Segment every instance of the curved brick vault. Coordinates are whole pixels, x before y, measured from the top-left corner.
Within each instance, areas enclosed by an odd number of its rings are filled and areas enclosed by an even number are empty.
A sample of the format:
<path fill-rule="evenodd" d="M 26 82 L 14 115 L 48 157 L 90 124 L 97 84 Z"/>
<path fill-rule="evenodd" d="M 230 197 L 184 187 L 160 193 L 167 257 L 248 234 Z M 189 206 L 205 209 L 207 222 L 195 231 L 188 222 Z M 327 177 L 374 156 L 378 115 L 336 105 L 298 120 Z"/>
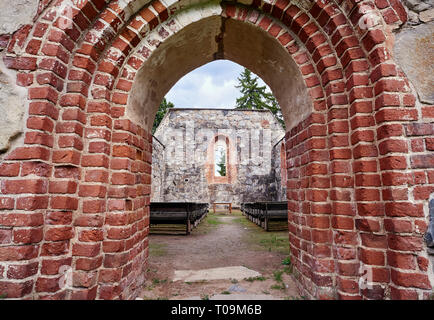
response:
<path fill-rule="evenodd" d="M 0 292 L 11 298 L 56 299 L 128 299 L 136 297 L 145 277 L 148 248 L 149 205 L 152 139 L 149 131 L 159 102 L 177 80 L 192 69 L 216 59 L 228 59 L 244 65 L 260 75 L 271 87 L 282 108 L 288 130 L 286 139 L 289 239 L 294 271 L 300 290 L 311 298 L 370 299 L 427 299 L 434 279 L 422 237 L 427 225 L 427 200 L 434 181 L 431 157 L 410 145 L 408 135 L 429 135 L 429 119 L 419 109 L 407 79 L 394 62 L 390 52 L 391 26 L 406 22 L 406 12 L 398 0 L 359 1 L 353 0 L 319 1 L 297 0 L 217 2 L 191 4 L 187 1 L 105 0 L 43 0 L 40 4 L 36 22 L 17 31 L 6 43 L 5 66 L 17 71 L 17 83 L 28 90 L 28 112 L 24 141 L 7 152 L 0 164 Z M 371 278 L 370 286 L 358 285 L 366 269 Z"/>

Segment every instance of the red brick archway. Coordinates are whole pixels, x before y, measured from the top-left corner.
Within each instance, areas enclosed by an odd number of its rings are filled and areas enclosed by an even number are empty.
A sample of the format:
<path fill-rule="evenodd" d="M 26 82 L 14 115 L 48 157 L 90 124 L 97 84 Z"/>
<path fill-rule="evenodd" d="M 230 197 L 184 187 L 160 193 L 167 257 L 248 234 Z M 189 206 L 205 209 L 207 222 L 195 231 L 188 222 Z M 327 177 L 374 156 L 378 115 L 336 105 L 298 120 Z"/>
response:
<path fill-rule="evenodd" d="M 24 144 L 9 151 L 0 165 L 1 194 L 0 209 L 0 292 L 11 298 L 76 299 L 134 299 L 145 276 L 148 242 L 149 208 L 152 138 L 148 131 L 159 101 L 177 78 L 196 66 L 179 63 L 180 71 L 170 64 L 173 77 L 151 89 L 159 74 L 146 62 L 164 59 L 159 50 L 173 34 L 193 31 L 216 19 L 260 35 L 297 67 L 298 89 L 309 95 L 308 102 L 298 114 L 301 120 L 295 123 L 290 115 L 297 107 L 272 75 L 251 60 L 239 61 L 268 80 L 281 105 L 289 129 L 286 135 L 289 237 L 296 279 L 303 293 L 313 298 L 372 299 L 395 298 L 427 298 L 432 286 L 428 275 L 429 264 L 422 238 L 427 222 L 424 213 L 433 183 L 432 159 L 409 140 L 409 136 L 432 136 L 429 118 L 417 109 L 407 80 L 390 55 L 388 23 L 407 20 L 405 12 L 399 1 L 298 1 L 298 6 L 285 0 L 270 2 L 255 0 L 250 4 L 224 3 L 212 5 L 208 11 L 199 6 L 188 8 L 182 2 L 110 1 L 99 0 L 69 1 L 64 13 L 54 9 L 64 1 L 41 1 L 38 19 L 33 26 L 23 28 L 7 41 L 6 66 L 17 71 L 17 83 L 28 88 L 29 108 Z M 234 46 L 225 49 L 217 36 L 215 60 L 229 56 L 242 59 L 243 51 Z M 372 287 L 359 286 L 362 270 L 369 270 Z M 174 22 L 182 14 L 191 14 L 191 21 L 181 28 Z M 59 285 L 66 267 L 73 277 L 66 288 Z M 363 28 L 367 13 L 380 19 L 368 28 Z M 146 100 L 136 91 L 138 84 L 145 84 Z M 69 12 L 73 22 L 68 29 L 68 19 L 59 18 Z"/>

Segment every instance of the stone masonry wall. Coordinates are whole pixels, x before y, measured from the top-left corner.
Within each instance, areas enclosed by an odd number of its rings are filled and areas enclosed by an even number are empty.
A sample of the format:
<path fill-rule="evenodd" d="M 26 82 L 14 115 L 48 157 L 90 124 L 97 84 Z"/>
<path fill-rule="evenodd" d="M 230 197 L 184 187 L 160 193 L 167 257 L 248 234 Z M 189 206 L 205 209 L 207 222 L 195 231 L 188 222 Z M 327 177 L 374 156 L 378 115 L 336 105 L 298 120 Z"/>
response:
<path fill-rule="evenodd" d="M 276 174 L 280 176 L 280 151 L 276 154 L 273 147 L 284 135 L 284 131 L 269 111 L 239 110 L 187 109 L 171 109 L 162 121 L 154 135 L 165 145 L 165 149 L 161 149 L 158 142 L 154 143 L 153 158 L 153 188 L 157 188 L 154 184 L 161 183 L 160 192 L 155 192 L 150 201 L 164 201 L 223 202 L 231 202 L 236 208 L 241 202 L 258 201 L 273 201 L 282 197 L 281 185 L 277 183 Z M 229 166 L 233 166 L 231 181 L 215 181 L 209 176 L 214 174 L 212 150 L 214 146 L 213 139 L 220 134 L 229 138 L 231 148 Z M 163 177 L 161 182 L 158 177 Z"/>
<path fill-rule="evenodd" d="M 284 139 L 283 139 L 273 146 L 272 153 L 272 167 L 274 171 L 274 175 L 275 179 L 272 183 L 272 188 L 276 189 L 276 194 L 275 201 L 286 201 L 286 190 L 287 192 L 286 186 L 286 165 L 281 162 L 286 160 L 284 155 L 282 155 L 282 151 L 284 152 L 285 149 L 282 150 L 282 147 L 284 148 Z M 285 167 L 282 170 L 282 163 Z"/>
<path fill-rule="evenodd" d="M 165 155 L 165 147 L 154 135 L 152 147 L 153 149 L 152 158 L 152 174 L 151 197 L 151 201 L 163 201 L 162 193 L 163 191 L 165 176 L 165 164 L 166 160 Z"/>

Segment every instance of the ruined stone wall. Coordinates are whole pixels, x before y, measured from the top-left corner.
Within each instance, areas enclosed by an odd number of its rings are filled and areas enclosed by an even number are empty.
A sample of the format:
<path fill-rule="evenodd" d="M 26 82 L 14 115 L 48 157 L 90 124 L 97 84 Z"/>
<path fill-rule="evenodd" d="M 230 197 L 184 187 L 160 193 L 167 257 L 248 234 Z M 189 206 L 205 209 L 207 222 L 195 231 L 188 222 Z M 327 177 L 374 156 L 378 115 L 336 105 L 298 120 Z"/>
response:
<path fill-rule="evenodd" d="M 282 168 L 282 164 L 284 166 L 286 165 L 281 161 L 286 161 L 282 153 L 282 146 L 284 149 L 284 140 L 282 140 L 273 146 L 272 153 L 272 166 L 274 173 L 275 180 L 272 183 L 272 188 L 276 190 L 276 194 L 275 201 L 286 201 L 286 168 Z"/>
<path fill-rule="evenodd" d="M 171 109 L 156 131 L 155 136 L 164 144 L 165 148 L 161 149 L 158 143 L 154 143 L 153 158 L 153 177 L 164 176 L 162 181 L 161 192 L 153 194 L 152 201 L 173 201 L 216 202 L 231 202 L 236 208 L 241 202 L 258 201 L 273 201 L 282 198 L 280 179 L 276 175 L 280 176 L 280 151 L 277 155 L 273 147 L 284 135 L 284 131 L 269 111 L 239 110 Z M 213 139 L 221 135 L 229 138 L 229 154 L 228 175 L 233 174 L 226 180 L 214 179 L 213 158 L 212 152 L 213 146 Z M 161 181 L 154 180 L 153 184 Z"/>
<path fill-rule="evenodd" d="M 4 58 L 6 53 L 12 51 L 15 43 L 23 40 L 26 34 L 30 29 L 32 24 L 38 13 L 38 6 L 39 0 L 17 0 L 12 3 L 5 1 L 0 1 L 0 116 L 0 160 L 3 154 L 13 145 L 17 143 L 22 144 L 24 128 L 27 117 L 26 109 L 28 108 L 28 104 L 26 100 L 27 93 L 24 87 L 32 80 L 26 73 L 26 71 L 19 73 L 10 68 L 10 60 Z M 36 66 L 35 67 L 34 63 L 22 61 L 22 69 L 27 70 L 34 70 Z M 10 38 L 14 38 L 12 42 Z"/>
<path fill-rule="evenodd" d="M 162 195 L 165 178 L 165 160 L 166 162 L 165 153 L 165 147 L 157 138 L 153 137 L 153 142 L 152 146 L 153 150 L 152 155 L 152 174 L 151 195 L 151 199 L 156 202 L 163 201 Z"/>

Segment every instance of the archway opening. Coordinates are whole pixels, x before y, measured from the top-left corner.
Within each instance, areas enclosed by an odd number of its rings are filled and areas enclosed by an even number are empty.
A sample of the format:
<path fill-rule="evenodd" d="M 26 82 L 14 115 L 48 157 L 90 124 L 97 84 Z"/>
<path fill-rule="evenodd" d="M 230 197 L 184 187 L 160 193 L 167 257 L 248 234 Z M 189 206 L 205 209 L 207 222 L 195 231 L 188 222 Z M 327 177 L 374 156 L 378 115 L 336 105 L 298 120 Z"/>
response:
<path fill-rule="evenodd" d="M 149 238 L 150 251 L 147 286 L 150 290 L 144 293 L 147 298 L 166 297 L 217 296 L 223 292 L 233 294 L 237 286 L 251 293 L 280 299 L 297 294 L 293 283 L 287 287 L 284 283 L 291 283 L 290 265 L 282 266 L 282 261 L 289 261 L 289 249 L 286 208 L 282 215 L 282 219 L 268 232 L 241 214 L 240 207 L 243 202 L 275 201 L 282 195 L 280 171 L 274 165 L 280 166 L 280 147 L 285 132 L 278 118 L 267 109 L 235 109 L 237 99 L 242 95 L 239 89 L 235 88 L 243 68 L 237 64 L 237 72 L 227 79 L 222 77 L 210 80 L 231 83 L 235 92 L 230 99 L 224 99 L 224 108 L 206 99 L 198 98 L 205 103 L 198 105 L 194 99 L 189 100 L 196 108 L 182 105 L 182 97 L 178 98 L 169 91 L 163 103 L 173 103 L 154 133 L 153 152 L 153 175 L 151 201 L 151 234 Z M 210 204 L 207 216 L 185 238 L 185 225 L 152 225 L 152 208 L 153 204 L 165 202 L 169 205 L 184 201 Z M 218 272 L 222 272 L 228 268 L 226 278 L 215 281 L 186 281 L 192 283 L 185 285 L 180 281 L 170 282 L 178 273 L 214 269 Z M 210 72 L 193 81 L 194 75 L 183 77 L 175 87 L 176 92 L 191 96 L 206 95 L 194 83 L 205 83 L 202 79 L 208 76 L 215 78 L 214 73 Z M 244 272 L 252 272 L 247 281 L 238 278 L 233 268 L 247 268 Z M 221 69 L 226 65 L 220 61 L 206 64 L 211 71 L 214 63 Z M 229 61 L 225 64 L 229 66 L 235 65 Z M 267 86 L 260 78 L 260 85 Z M 217 84 L 215 90 L 222 89 Z M 184 108 L 178 108 L 179 103 Z"/>

